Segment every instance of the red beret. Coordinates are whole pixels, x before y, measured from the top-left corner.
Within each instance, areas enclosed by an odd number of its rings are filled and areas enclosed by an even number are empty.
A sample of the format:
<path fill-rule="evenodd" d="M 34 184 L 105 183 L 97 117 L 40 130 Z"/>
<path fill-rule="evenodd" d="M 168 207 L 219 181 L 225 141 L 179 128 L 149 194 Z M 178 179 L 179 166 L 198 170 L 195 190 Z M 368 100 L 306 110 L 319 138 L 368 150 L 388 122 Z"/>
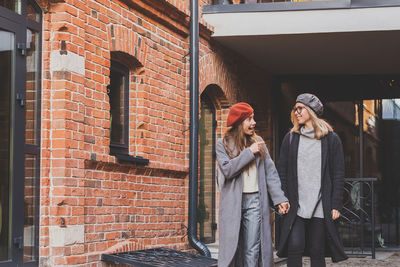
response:
<path fill-rule="evenodd" d="M 238 125 L 246 119 L 253 114 L 254 110 L 253 109 L 249 104 L 242 102 L 241 102 L 234 105 L 230 108 L 227 120 L 227 126 L 236 126 Z"/>

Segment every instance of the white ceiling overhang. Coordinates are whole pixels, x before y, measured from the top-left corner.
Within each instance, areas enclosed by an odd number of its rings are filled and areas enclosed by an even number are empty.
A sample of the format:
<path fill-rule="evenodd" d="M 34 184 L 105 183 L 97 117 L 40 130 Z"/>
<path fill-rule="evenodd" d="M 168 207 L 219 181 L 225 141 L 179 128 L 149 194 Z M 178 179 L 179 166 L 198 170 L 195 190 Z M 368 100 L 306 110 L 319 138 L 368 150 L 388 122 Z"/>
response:
<path fill-rule="evenodd" d="M 288 2 L 240 5 L 229 5 L 209 6 L 204 8 L 202 17 L 215 29 L 212 37 L 226 47 L 234 51 L 272 74 L 400 74 L 400 1 L 348 1 L 334 1 Z"/>

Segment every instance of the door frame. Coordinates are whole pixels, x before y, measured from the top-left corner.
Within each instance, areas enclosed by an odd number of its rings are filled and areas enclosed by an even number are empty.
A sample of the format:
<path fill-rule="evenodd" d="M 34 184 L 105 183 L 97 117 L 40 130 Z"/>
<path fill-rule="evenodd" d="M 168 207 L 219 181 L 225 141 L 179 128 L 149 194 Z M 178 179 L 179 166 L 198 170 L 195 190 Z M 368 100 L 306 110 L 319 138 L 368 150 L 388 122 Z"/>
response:
<path fill-rule="evenodd" d="M 0 262 L 0 267 L 7 266 L 19 266 L 30 267 L 38 266 L 39 260 L 39 231 L 40 189 L 40 128 L 41 123 L 40 119 L 41 109 L 41 59 L 42 43 L 41 39 L 42 33 L 42 13 L 40 7 L 32 0 L 21 0 L 21 14 L 0 6 L 0 30 L 14 33 L 15 38 L 13 59 L 12 84 L 10 95 L 10 110 L 9 114 L 10 124 L 10 138 L 9 142 L 10 146 L 9 166 L 10 192 L 13 196 L 11 200 L 11 234 L 10 247 L 11 251 L 9 260 Z M 26 97 L 26 53 L 27 31 L 29 29 L 38 32 L 39 36 L 38 46 L 37 50 L 39 54 L 37 69 L 36 115 L 36 145 L 25 144 L 25 131 L 26 113 L 25 104 L 20 101 L 25 101 Z M 34 253 L 36 257 L 33 261 L 24 262 L 24 218 L 25 156 L 27 154 L 31 154 L 36 156 L 35 175 L 35 221 L 33 222 L 35 226 Z M 27 18 L 27 10 L 28 2 L 40 16 L 40 23 Z M 16 248 L 18 242 L 20 242 L 22 248 Z"/>
<path fill-rule="evenodd" d="M 36 133 L 36 144 L 28 144 L 24 141 L 24 156 L 28 154 L 36 156 L 35 169 L 36 170 L 35 177 L 36 177 L 35 186 L 36 191 L 35 194 L 36 198 L 35 199 L 36 214 L 34 223 L 35 227 L 34 253 L 37 257 L 36 260 L 28 262 L 23 262 L 23 267 L 33 267 L 38 266 L 39 262 L 39 247 L 40 207 L 40 159 L 41 159 L 40 155 L 41 125 L 41 99 L 42 77 L 42 62 L 41 58 L 42 50 L 42 10 L 34 0 L 25 0 L 22 6 L 23 14 L 27 14 L 27 2 L 31 5 L 40 16 L 40 22 L 37 22 L 30 19 L 26 18 L 26 25 L 24 30 L 26 31 L 29 29 L 34 31 L 39 34 L 38 48 L 39 57 L 38 55 L 37 75 L 36 110 L 36 120 L 37 124 Z M 26 65 L 24 70 L 26 72 Z"/>
<path fill-rule="evenodd" d="M 18 44 L 26 42 L 26 34 L 24 34 L 23 28 L 13 20 L 13 16 L 5 16 L 8 12 L 2 9 L 0 12 L 0 20 L 1 30 L 14 33 L 14 52 L 12 56 L 13 65 L 12 76 L 12 85 L 10 93 L 9 124 L 10 124 L 9 137 L 9 167 L 10 193 L 12 194 L 11 203 L 11 240 L 8 241 L 11 243 L 11 259 L 8 261 L 0 262 L 0 266 L 20 265 L 23 254 L 23 250 L 14 248 L 14 242 L 23 237 L 23 218 L 24 214 L 15 211 L 23 210 L 24 206 L 23 197 L 14 197 L 16 196 L 24 196 L 23 179 L 25 169 L 17 166 L 24 166 L 24 132 L 25 124 L 24 126 L 25 116 L 24 109 L 16 104 L 16 95 L 23 93 L 25 88 L 24 63 L 24 58 L 17 48 Z"/>

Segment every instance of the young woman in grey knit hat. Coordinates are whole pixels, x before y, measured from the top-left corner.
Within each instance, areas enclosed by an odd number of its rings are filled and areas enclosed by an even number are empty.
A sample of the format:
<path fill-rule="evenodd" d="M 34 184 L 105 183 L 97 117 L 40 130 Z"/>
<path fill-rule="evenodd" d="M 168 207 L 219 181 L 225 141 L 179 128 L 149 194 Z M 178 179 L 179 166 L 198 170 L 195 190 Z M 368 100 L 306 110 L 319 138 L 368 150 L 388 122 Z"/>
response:
<path fill-rule="evenodd" d="M 342 198 L 344 187 L 344 159 L 341 141 L 329 123 L 319 117 L 323 112 L 323 103 L 313 94 L 302 94 L 297 97 L 295 105 L 291 113 L 292 128 L 284 138 L 281 148 L 278 169 L 283 190 L 289 201 L 291 208 L 283 219 L 279 243 L 278 256 L 288 258 L 288 267 L 302 267 L 302 256 L 311 256 L 311 267 L 326 267 L 325 256 L 331 256 L 334 263 L 347 259 L 335 223 L 340 216 L 340 212 L 342 208 Z"/>

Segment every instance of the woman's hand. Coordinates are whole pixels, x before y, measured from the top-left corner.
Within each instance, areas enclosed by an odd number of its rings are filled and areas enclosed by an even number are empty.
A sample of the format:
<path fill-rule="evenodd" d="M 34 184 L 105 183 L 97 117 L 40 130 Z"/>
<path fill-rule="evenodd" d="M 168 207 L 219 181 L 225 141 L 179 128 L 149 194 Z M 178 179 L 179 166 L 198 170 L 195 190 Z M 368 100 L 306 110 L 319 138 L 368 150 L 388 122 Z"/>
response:
<path fill-rule="evenodd" d="M 250 149 L 253 153 L 254 154 L 259 153 L 261 148 L 265 143 L 264 141 L 259 141 L 261 142 L 256 142 L 254 143 L 249 147 Z"/>
<path fill-rule="evenodd" d="M 290 208 L 290 206 L 289 202 L 283 202 L 278 205 L 278 210 L 279 214 L 283 215 L 284 214 L 288 213 Z"/>
<path fill-rule="evenodd" d="M 334 209 L 333 208 L 331 212 L 332 216 L 332 219 L 335 220 L 339 218 L 340 216 L 340 212 L 338 210 Z"/>

